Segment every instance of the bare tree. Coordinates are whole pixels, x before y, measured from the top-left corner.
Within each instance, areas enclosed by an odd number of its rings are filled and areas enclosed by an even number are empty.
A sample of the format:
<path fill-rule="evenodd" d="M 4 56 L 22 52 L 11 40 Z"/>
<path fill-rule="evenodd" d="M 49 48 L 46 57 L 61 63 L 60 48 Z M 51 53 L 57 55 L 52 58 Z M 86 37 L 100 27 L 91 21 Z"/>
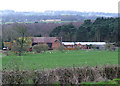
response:
<path fill-rule="evenodd" d="M 30 48 L 30 41 L 31 43 L 30 37 L 27 37 L 27 27 L 24 25 L 17 25 L 16 31 L 18 35 L 17 36 L 18 38 L 14 41 L 12 50 L 16 52 L 16 55 L 17 53 L 20 57 L 24 51 L 25 52 L 28 48 L 29 46 Z"/>

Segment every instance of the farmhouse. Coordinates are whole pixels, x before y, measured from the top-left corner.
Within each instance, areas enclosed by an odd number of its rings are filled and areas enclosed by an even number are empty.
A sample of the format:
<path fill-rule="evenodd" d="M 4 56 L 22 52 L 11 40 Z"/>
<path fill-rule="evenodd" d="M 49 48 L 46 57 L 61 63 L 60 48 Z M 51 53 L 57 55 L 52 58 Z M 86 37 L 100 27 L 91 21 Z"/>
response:
<path fill-rule="evenodd" d="M 39 44 L 47 44 L 50 50 L 51 49 L 57 49 L 60 45 L 61 44 L 58 38 L 59 37 L 31 37 L 32 41 L 32 46 Z"/>

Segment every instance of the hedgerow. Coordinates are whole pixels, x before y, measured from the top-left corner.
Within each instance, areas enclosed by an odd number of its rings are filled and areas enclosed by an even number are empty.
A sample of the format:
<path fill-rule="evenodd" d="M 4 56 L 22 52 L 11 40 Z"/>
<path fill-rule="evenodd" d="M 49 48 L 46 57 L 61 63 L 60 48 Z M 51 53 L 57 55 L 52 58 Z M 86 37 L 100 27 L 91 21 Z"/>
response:
<path fill-rule="evenodd" d="M 3 84 L 31 84 L 35 85 L 44 84 L 57 84 L 57 83 L 61 85 L 62 84 L 82 84 L 82 82 L 105 82 L 109 80 L 118 79 L 120 78 L 120 66 L 116 65 L 111 65 L 113 66 L 107 65 L 101 67 L 100 66 L 90 67 L 89 66 L 85 67 L 80 67 L 64 68 L 57 68 L 50 70 L 35 70 L 31 71 L 23 70 L 3 70 L 2 73 L 2 80 Z"/>

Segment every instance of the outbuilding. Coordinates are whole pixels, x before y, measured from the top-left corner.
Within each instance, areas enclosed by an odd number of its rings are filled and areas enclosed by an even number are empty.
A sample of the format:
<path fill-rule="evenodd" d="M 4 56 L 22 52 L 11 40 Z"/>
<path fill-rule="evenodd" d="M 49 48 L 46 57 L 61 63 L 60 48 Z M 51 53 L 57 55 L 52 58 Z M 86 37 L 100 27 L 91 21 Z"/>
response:
<path fill-rule="evenodd" d="M 61 43 L 58 38 L 59 37 L 31 37 L 32 41 L 32 46 L 39 44 L 47 44 L 50 50 L 51 49 L 57 49 L 61 44 Z"/>
<path fill-rule="evenodd" d="M 90 48 L 88 46 L 92 45 L 93 47 L 93 45 L 99 49 L 105 49 L 106 42 L 62 42 L 63 45 L 67 48 L 75 48 L 75 46 L 78 46 L 82 48 L 83 49 Z M 70 46 L 72 47 L 69 47 Z"/>

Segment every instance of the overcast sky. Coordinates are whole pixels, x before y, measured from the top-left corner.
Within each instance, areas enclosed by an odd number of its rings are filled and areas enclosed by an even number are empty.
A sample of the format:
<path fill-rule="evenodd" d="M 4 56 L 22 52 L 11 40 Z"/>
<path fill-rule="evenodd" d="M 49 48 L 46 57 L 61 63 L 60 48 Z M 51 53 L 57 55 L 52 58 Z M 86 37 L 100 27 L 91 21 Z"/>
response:
<path fill-rule="evenodd" d="M 120 0 L 1 0 L 0 3 L 0 10 L 9 9 L 9 10 L 22 11 L 36 11 L 40 12 L 38 11 L 53 10 L 66 10 L 79 11 L 84 12 L 82 11 L 91 12 L 91 11 L 98 12 L 102 12 L 117 13 L 118 11 L 118 1 Z"/>

